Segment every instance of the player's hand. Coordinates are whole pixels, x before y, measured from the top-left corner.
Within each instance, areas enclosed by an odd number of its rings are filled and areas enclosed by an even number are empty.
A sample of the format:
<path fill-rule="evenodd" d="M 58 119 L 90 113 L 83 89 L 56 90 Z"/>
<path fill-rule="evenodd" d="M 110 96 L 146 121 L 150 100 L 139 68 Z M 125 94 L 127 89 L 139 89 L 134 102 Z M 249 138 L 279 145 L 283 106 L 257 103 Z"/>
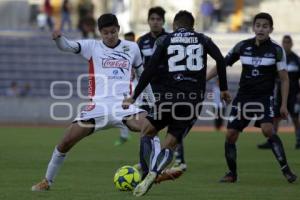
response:
<path fill-rule="evenodd" d="M 283 119 L 287 119 L 288 115 L 288 111 L 286 106 L 281 106 L 280 111 L 281 116 Z"/>
<path fill-rule="evenodd" d="M 61 37 L 62 34 L 60 30 L 54 30 L 52 34 L 53 41 L 54 40 L 58 39 L 57 38 Z"/>
<path fill-rule="evenodd" d="M 122 108 L 124 109 L 128 109 L 130 105 L 134 103 L 134 99 L 131 97 L 127 98 L 125 95 L 123 102 L 122 103 Z"/>
<path fill-rule="evenodd" d="M 228 90 L 224 91 L 221 91 L 221 99 L 225 101 L 227 105 L 228 104 L 231 102 L 231 96 L 229 92 L 228 91 Z"/>

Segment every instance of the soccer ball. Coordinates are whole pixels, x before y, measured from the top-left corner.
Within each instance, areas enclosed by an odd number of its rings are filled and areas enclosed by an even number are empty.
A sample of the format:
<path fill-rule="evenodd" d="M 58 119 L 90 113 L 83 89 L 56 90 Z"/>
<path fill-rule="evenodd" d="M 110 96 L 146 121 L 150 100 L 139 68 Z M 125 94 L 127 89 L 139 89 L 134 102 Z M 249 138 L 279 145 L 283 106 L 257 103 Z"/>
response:
<path fill-rule="evenodd" d="M 118 190 L 125 191 L 131 191 L 138 185 L 141 180 L 141 177 L 137 169 L 131 166 L 123 166 L 117 170 L 114 176 L 114 182 L 115 186 Z"/>

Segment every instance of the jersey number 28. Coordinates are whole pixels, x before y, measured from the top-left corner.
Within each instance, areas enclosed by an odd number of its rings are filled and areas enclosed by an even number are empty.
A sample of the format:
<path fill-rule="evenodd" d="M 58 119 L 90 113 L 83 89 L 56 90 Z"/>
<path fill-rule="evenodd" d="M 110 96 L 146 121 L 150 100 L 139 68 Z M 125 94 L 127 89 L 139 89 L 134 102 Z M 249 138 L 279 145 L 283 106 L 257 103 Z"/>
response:
<path fill-rule="evenodd" d="M 186 46 L 178 45 L 170 45 L 167 50 L 168 51 L 168 55 L 174 54 L 176 54 L 171 57 L 168 59 L 169 72 L 186 71 L 200 71 L 203 67 L 203 57 L 202 59 L 203 53 L 203 47 L 200 43 L 196 45 L 189 45 L 185 47 Z M 178 64 L 179 61 L 182 64 Z"/>

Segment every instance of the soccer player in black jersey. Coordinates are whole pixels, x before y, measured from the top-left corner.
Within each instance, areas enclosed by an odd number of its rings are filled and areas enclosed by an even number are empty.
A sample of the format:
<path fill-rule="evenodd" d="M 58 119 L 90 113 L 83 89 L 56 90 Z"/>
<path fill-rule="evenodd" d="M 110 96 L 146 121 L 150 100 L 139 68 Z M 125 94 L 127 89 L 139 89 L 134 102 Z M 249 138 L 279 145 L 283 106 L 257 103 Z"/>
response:
<path fill-rule="evenodd" d="M 225 64 L 224 59 L 218 47 L 213 43 L 211 39 L 203 34 L 193 31 L 194 19 L 191 13 L 186 11 L 181 11 L 176 14 L 173 23 L 174 32 L 158 39 L 156 49 L 136 88 L 132 96 L 123 100 L 123 108 L 128 108 L 128 105 L 134 103 L 136 99 L 153 78 L 160 76 L 159 80 L 161 97 L 159 101 L 156 102 L 154 115 L 148 115 L 142 129 L 142 133 L 140 153 L 147 163 L 151 162 L 153 147 L 151 140 L 162 129 L 167 126 L 168 127 L 167 134 L 155 164 L 143 181 L 134 189 L 134 196 L 142 196 L 150 189 L 155 179 L 162 171 L 173 159 L 173 152 L 177 145 L 189 131 L 194 124 L 200 114 L 202 102 L 204 99 L 206 80 L 207 54 L 211 56 L 216 62 L 220 83 L 221 95 L 223 99 L 230 100 L 229 94 L 227 90 L 227 84 Z"/>
<path fill-rule="evenodd" d="M 287 161 L 281 139 L 274 132 L 273 120 L 274 116 L 273 99 L 273 93 L 275 82 L 277 75 L 281 81 L 282 100 L 280 108 L 280 113 L 283 118 L 286 118 L 288 114 L 287 105 L 287 101 L 289 82 L 287 70 L 285 53 L 282 47 L 272 41 L 269 36 L 273 30 L 273 21 L 271 16 L 267 13 L 259 13 L 254 17 L 253 24 L 253 30 L 256 37 L 239 42 L 228 54 L 225 58 L 226 64 L 230 66 L 234 64 L 239 59 L 242 64 L 242 72 L 238 92 L 232 104 L 232 109 L 228 120 L 226 140 L 225 141 L 225 156 L 229 171 L 219 182 L 236 182 L 237 178 L 237 166 L 236 162 L 237 156 L 236 143 L 238 139 L 239 135 L 251 120 L 256 120 L 256 126 L 260 126 L 263 133 L 272 147 L 272 151 L 280 165 L 283 174 L 289 182 L 294 182 L 297 177 L 291 171 Z M 208 76 L 208 80 L 212 77 L 213 69 Z"/>
<path fill-rule="evenodd" d="M 145 69 L 148 65 L 150 59 L 154 51 L 155 41 L 161 36 L 169 34 L 164 30 L 163 26 L 165 21 L 165 11 L 162 7 L 158 6 L 157 7 L 153 7 L 149 9 L 148 14 L 148 22 L 150 30 L 149 32 L 143 35 L 139 38 L 137 42 L 141 52 L 144 63 Z M 186 171 L 187 167 L 184 156 L 184 150 L 183 141 L 177 146 L 175 153 L 176 158 L 173 167 L 172 165 L 172 170 L 179 170 Z M 157 77 L 151 80 L 151 85 L 153 92 L 157 99 L 161 98 L 160 97 L 160 86 L 159 81 L 160 77 Z M 141 167 L 143 168 L 143 171 L 148 171 L 144 163 L 141 163 Z M 149 106 L 142 106 L 142 108 L 148 111 L 150 109 Z"/>
<path fill-rule="evenodd" d="M 288 97 L 287 104 L 288 111 L 290 115 L 295 129 L 296 141 L 295 148 L 300 150 L 300 128 L 299 109 L 297 112 L 297 106 L 299 105 L 297 102 L 297 98 L 300 94 L 299 80 L 300 78 L 300 59 L 292 50 L 293 43 L 292 39 L 290 35 L 285 35 L 282 40 L 282 45 L 286 53 L 288 73 L 289 79 L 289 93 Z M 275 97 L 275 109 L 274 128 L 277 133 L 278 128 L 281 118 L 279 110 L 279 106 L 276 106 L 281 104 L 280 92 L 280 85 L 279 83 L 277 89 Z M 266 142 L 258 145 L 258 148 L 263 149 L 270 149 L 271 147 L 270 143 Z"/>

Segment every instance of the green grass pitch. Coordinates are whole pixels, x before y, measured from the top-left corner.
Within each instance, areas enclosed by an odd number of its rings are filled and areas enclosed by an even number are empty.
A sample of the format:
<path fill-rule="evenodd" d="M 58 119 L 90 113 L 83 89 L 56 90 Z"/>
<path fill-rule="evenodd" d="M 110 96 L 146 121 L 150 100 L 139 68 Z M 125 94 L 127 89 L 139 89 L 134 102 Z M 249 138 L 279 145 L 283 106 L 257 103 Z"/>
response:
<path fill-rule="evenodd" d="M 49 160 L 55 145 L 63 135 L 63 130 L 59 128 L 0 128 L 0 200 L 94 200 L 135 199 L 130 192 L 120 192 L 115 189 L 112 181 L 115 170 L 124 165 L 135 164 L 138 160 L 138 139 L 137 135 L 132 135 L 130 141 L 122 146 L 114 147 L 113 143 L 118 137 L 119 132 L 116 128 L 100 132 L 85 139 L 73 148 L 60 171 L 52 188 L 49 192 L 34 193 L 30 191 L 31 186 L 43 178 Z M 215 132 L 207 133 L 191 132 L 185 140 L 185 150 L 188 169 L 186 173 L 176 181 L 164 182 L 158 185 L 154 185 L 150 191 L 140 199 L 163 200 L 253 200 L 298 200 L 300 196 L 300 187 L 299 180 L 294 184 L 289 184 L 282 175 L 271 151 L 257 149 L 256 144 L 264 141 L 263 135 L 254 133 L 241 135 L 238 144 L 238 163 L 239 181 L 234 184 L 224 184 L 218 183 L 219 178 L 225 174 L 226 168 L 223 149 L 224 139 L 224 134 Z M 280 134 L 284 144 L 289 162 L 293 170 L 300 175 L 300 151 L 294 149 L 294 134 Z"/>

